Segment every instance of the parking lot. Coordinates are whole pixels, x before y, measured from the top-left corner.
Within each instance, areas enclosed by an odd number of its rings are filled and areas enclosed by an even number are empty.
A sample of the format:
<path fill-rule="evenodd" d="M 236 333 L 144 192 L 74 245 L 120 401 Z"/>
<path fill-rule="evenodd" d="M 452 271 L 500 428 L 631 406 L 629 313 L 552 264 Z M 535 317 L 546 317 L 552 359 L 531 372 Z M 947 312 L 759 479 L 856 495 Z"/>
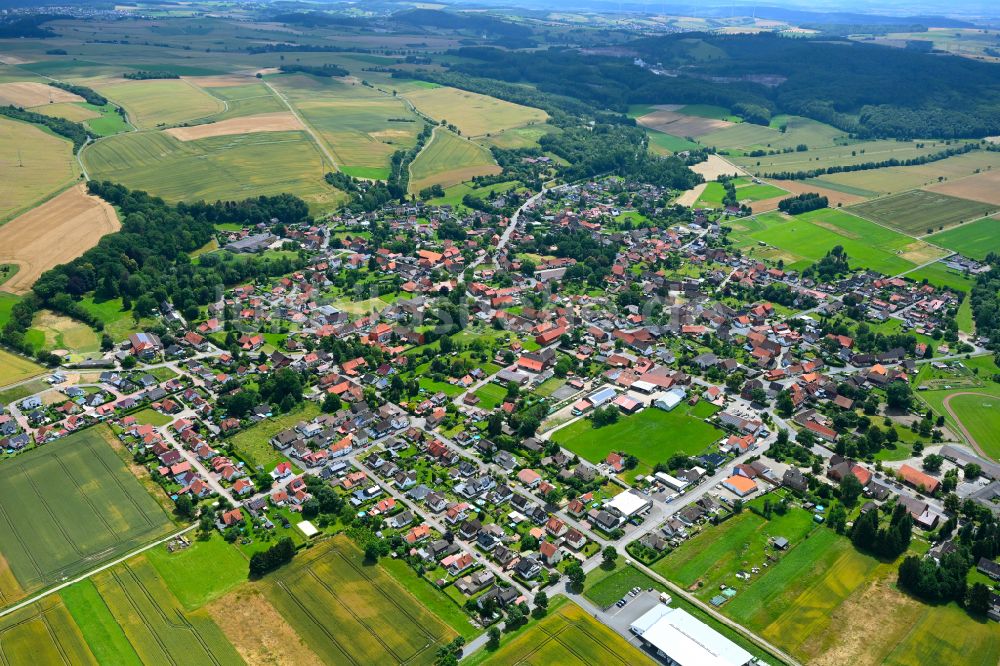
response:
<path fill-rule="evenodd" d="M 649 592 L 644 590 L 635 597 L 627 597 L 628 603 L 623 607 L 619 608 L 615 605 L 610 606 L 602 615 L 601 620 L 621 635 L 631 644 L 642 650 L 652 658 L 661 661 L 654 653 L 645 649 L 641 640 L 629 631 L 632 623 L 659 603 L 659 591 Z"/>

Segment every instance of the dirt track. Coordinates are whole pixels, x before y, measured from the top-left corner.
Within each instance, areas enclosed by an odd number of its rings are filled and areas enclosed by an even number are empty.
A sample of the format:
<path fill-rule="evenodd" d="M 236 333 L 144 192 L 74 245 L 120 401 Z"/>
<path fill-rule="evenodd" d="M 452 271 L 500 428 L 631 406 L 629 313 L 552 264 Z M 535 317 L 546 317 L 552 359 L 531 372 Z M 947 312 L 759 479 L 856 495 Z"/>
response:
<path fill-rule="evenodd" d="M 10 263 L 19 265 L 19 271 L 0 288 L 16 294 L 26 293 L 42 273 L 52 267 L 72 260 L 97 243 L 102 236 L 118 230 L 121 226 L 113 207 L 98 198 L 88 195 L 82 183 L 69 189 L 38 207 L 18 217 L 0 228 L 0 263 Z"/>
<path fill-rule="evenodd" d="M 989 460 L 992 458 L 984 452 L 968 430 L 952 409 L 950 405 L 951 399 L 957 396 L 972 395 L 990 398 L 995 400 L 998 397 L 992 395 L 975 392 L 957 392 L 946 397 L 942 403 L 944 408 L 955 422 L 963 435 L 969 443 L 980 456 Z"/>
<path fill-rule="evenodd" d="M 304 130 L 302 123 L 291 112 L 277 112 L 229 119 L 218 122 L 186 127 L 178 127 L 165 130 L 166 133 L 181 141 L 190 141 L 212 137 L 244 134 L 258 132 L 268 132 L 296 130 Z"/>

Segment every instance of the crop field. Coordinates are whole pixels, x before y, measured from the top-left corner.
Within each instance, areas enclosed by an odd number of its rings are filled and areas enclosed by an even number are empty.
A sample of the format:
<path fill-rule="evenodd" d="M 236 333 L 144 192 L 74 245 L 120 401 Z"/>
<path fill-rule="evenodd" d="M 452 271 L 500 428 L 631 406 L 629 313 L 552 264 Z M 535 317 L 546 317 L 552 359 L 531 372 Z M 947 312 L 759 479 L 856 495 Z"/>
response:
<path fill-rule="evenodd" d="M 941 141 L 919 141 L 874 140 L 844 145 L 838 145 L 780 154 L 755 157 L 738 157 L 734 158 L 740 165 L 757 174 L 791 171 L 807 171 L 819 168 L 860 164 L 868 162 L 879 162 L 891 159 L 903 160 L 931 154 L 942 151 L 945 147 Z"/>
<path fill-rule="evenodd" d="M 835 209 L 821 209 L 790 218 L 778 213 L 768 213 L 735 222 L 733 239 L 738 245 L 748 246 L 756 242 L 763 242 L 777 250 L 777 254 L 764 252 L 773 258 L 784 258 L 787 268 L 802 270 L 821 258 L 835 246 L 840 245 L 847 252 L 851 266 L 865 267 L 889 275 L 895 275 L 946 253 L 927 244 L 874 224 L 863 219 Z M 752 252 L 756 255 L 759 248 L 754 247 Z"/>
<path fill-rule="evenodd" d="M 867 197 L 872 196 L 872 193 L 854 191 L 850 192 L 835 189 L 822 185 L 820 180 L 816 179 L 802 180 L 775 180 L 768 181 L 792 194 L 817 193 L 828 198 L 829 207 L 846 206 L 864 201 Z"/>
<path fill-rule="evenodd" d="M 27 108 L 51 104 L 80 102 L 84 99 L 73 93 L 39 82 L 13 82 L 9 83 L 0 83 L 0 105 L 9 105 Z"/>
<path fill-rule="evenodd" d="M 0 225 L 36 205 L 39 201 L 72 183 L 77 173 L 72 151 L 72 145 L 69 141 L 41 129 L 37 126 L 0 117 Z"/>
<path fill-rule="evenodd" d="M 18 294 L 26 293 L 42 273 L 56 265 L 71 261 L 95 245 L 103 235 L 117 231 L 121 226 L 113 207 L 102 200 L 87 194 L 84 185 L 80 184 L 65 191 L 35 208 L 0 227 L 0 263 L 11 263 L 19 266 L 18 272 L 1 286 L 3 290 Z"/>
<path fill-rule="evenodd" d="M 16 355 L 5 350 L 0 349 L 0 386 L 5 386 L 9 384 L 21 381 L 44 372 L 45 368 L 23 357 Z"/>
<path fill-rule="evenodd" d="M 488 175 L 500 173 L 501 169 L 496 165 L 490 152 L 478 144 L 458 136 L 444 129 L 438 128 L 434 130 L 432 139 L 410 165 L 411 181 L 409 191 L 416 192 L 431 185 L 438 184 L 447 187 L 469 180 L 478 175 Z"/>
<path fill-rule="evenodd" d="M 243 663 L 236 651 L 219 628 L 204 611 L 184 611 L 147 560 L 139 557 L 97 574 L 92 580 L 115 621 L 122 629 L 128 642 L 141 662 L 147 664 L 235 664 Z"/>
<path fill-rule="evenodd" d="M 217 122 L 191 126 L 171 128 L 163 131 L 181 141 L 193 141 L 201 139 L 224 136 L 247 134 L 259 132 L 273 132 L 303 130 L 303 126 L 296 116 L 287 110 L 271 113 L 233 118 Z"/>
<path fill-rule="evenodd" d="M 82 156 L 93 178 L 114 180 L 134 189 L 142 189 L 171 201 L 234 199 L 287 192 L 301 197 L 315 209 L 325 209 L 335 205 L 343 196 L 323 181 L 324 161 L 318 149 L 304 132 L 271 132 L 214 138 L 183 142 L 163 133 L 143 132 L 123 134 L 104 140 L 87 149 Z"/>
<path fill-rule="evenodd" d="M 329 94 L 322 92 L 294 102 L 305 119 L 320 136 L 344 171 L 354 176 L 388 178 L 390 157 L 395 151 L 412 147 L 416 142 L 416 137 L 423 127 L 423 122 L 409 110 L 401 99 L 370 95 L 349 88 Z M 356 91 L 358 96 L 349 96 Z"/>
<path fill-rule="evenodd" d="M 639 116 L 636 120 L 641 126 L 678 137 L 689 137 L 698 138 L 726 128 L 735 127 L 734 123 L 725 120 L 685 114 L 680 111 L 681 106 L 668 104 L 655 106 L 646 114 Z"/>
<path fill-rule="evenodd" d="M 636 457 L 639 462 L 634 474 L 649 474 L 656 463 L 668 460 L 675 453 L 694 455 L 700 454 L 711 444 L 721 438 L 722 433 L 703 419 L 707 414 L 697 417 L 691 414 L 691 409 L 685 403 L 668 412 L 651 407 L 631 416 L 622 416 L 616 423 L 595 429 L 589 419 L 582 419 L 551 434 L 551 439 L 589 461 L 601 463 L 611 451 L 623 451 Z M 704 409 L 699 405 L 695 409 Z"/>
<path fill-rule="evenodd" d="M 0 555 L 5 558 L 20 587 L 27 591 L 58 581 L 163 534 L 172 525 L 163 510 L 128 470 L 105 439 L 112 436 L 104 426 L 86 429 L 6 462 L 0 469 Z M 6 597 L 12 590 L 0 589 L 0 597 Z"/>
<path fill-rule="evenodd" d="M 71 616 L 59 598 L 51 596 L 0 619 L 0 664 L 40 664 L 74 666 L 100 663 L 92 653 Z"/>
<path fill-rule="evenodd" d="M 117 622 L 94 584 L 93 579 L 87 579 L 62 590 L 59 595 L 75 621 L 87 644 L 100 664 L 121 664 L 125 666 L 140 666 L 141 662 L 128 640 L 122 628 Z"/>
<path fill-rule="evenodd" d="M 649 150 L 656 154 L 671 154 L 687 150 L 699 149 L 700 145 L 684 138 L 647 128 L 646 131 L 649 141 Z"/>
<path fill-rule="evenodd" d="M 539 109 L 512 103 L 484 95 L 448 87 L 438 87 L 407 92 L 403 95 L 422 113 L 437 121 L 445 121 L 454 125 L 460 130 L 463 136 L 476 137 L 533 124 L 543 124 L 548 118 L 548 114 Z"/>
<path fill-rule="evenodd" d="M 968 177 L 946 182 L 925 188 L 929 191 L 962 199 L 976 201 L 1000 207 L 1000 171 L 990 171 Z"/>
<path fill-rule="evenodd" d="M 908 235 L 920 236 L 942 228 L 979 219 L 997 210 L 997 205 L 962 199 L 924 190 L 914 190 L 909 192 L 852 206 L 850 212 Z"/>
<path fill-rule="evenodd" d="M 1000 249 L 1000 220 L 991 217 L 954 227 L 927 237 L 927 241 L 954 251 L 971 258 L 982 260 L 990 253 Z"/>
<path fill-rule="evenodd" d="M 234 85 L 213 85 L 219 80 L 215 79 L 209 82 L 204 82 L 200 79 L 192 79 L 191 82 L 206 90 L 209 94 L 223 101 L 227 109 L 212 118 L 218 121 L 239 117 L 286 111 L 287 107 L 265 84 L 258 82 L 243 82 L 251 80 L 227 80 L 226 83 L 238 83 Z"/>
<path fill-rule="evenodd" d="M 85 103 L 63 102 L 40 106 L 33 110 L 39 113 L 50 116 L 64 118 L 72 121 L 81 123 L 87 120 L 100 117 L 100 112 L 94 109 L 97 108 Z"/>
<path fill-rule="evenodd" d="M 921 187 L 935 185 L 942 181 L 961 179 L 981 172 L 1000 167 L 1000 153 L 983 151 L 975 151 L 965 154 L 951 157 L 928 164 L 906 167 L 888 167 L 879 169 L 823 175 L 820 180 L 834 186 L 839 186 L 879 194 L 894 194 Z"/>
<path fill-rule="evenodd" d="M 293 562 L 265 579 L 266 594 L 278 612 L 282 614 L 315 653 L 327 663 L 348 664 L 394 663 L 430 664 L 434 662 L 436 649 L 453 638 L 456 634 L 410 595 L 380 567 L 363 566 L 361 552 L 352 543 L 341 537 L 298 554 Z M 384 623 L 385 618 L 393 618 L 391 623 Z"/>
<path fill-rule="evenodd" d="M 781 150 L 787 148 L 794 148 L 802 144 L 814 149 L 834 146 L 839 141 L 843 141 L 845 137 L 843 132 L 829 125 L 799 116 L 776 116 L 767 127 L 750 123 L 742 123 L 703 135 L 698 139 L 701 144 L 736 153 L 744 153 L 756 150 Z M 781 126 L 785 126 L 785 132 L 779 131 Z"/>
<path fill-rule="evenodd" d="M 510 666 L 559 664 L 569 666 L 579 665 L 586 666 L 595 664 L 612 665 L 655 664 L 651 659 L 612 630 L 592 617 L 578 606 L 572 603 L 567 603 L 540 621 L 533 627 L 513 639 L 487 658 L 482 664 Z"/>
<path fill-rule="evenodd" d="M 220 113 L 226 109 L 221 101 L 185 80 L 159 79 L 161 80 L 133 81 L 125 83 L 117 83 L 99 88 L 99 92 L 125 108 L 131 121 L 141 129 L 150 129 L 163 126 L 170 126 Z"/>

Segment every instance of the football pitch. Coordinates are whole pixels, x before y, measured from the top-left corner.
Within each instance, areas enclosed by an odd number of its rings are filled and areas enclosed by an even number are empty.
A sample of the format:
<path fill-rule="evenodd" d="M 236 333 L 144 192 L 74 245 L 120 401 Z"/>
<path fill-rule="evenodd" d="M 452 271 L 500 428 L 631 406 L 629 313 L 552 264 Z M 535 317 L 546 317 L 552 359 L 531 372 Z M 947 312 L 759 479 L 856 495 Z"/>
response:
<path fill-rule="evenodd" d="M 0 599 L 7 602 L 25 592 L 57 582 L 130 550 L 167 532 L 172 525 L 167 514 L 124 465 L 104 438 L 112 435 L 103 425 L 80 432 L 17 457 L 0 466 L 0 556 L 5 559 L 13 578 L 0 575 Z"/>

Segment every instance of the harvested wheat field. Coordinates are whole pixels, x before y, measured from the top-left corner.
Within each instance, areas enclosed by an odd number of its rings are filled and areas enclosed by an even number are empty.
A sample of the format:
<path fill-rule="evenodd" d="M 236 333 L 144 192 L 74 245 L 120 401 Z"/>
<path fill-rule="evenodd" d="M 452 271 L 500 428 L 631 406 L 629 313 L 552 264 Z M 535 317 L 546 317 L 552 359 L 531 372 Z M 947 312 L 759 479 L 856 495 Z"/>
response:
<path fill-rule="evenodd" d="M 27 108 L 51 103 L 80 102 L 85 101 L 80 96 L 46 84 L 35 82 L 14 82 L 0 84 L 0 105 L 13 105 Z"/>
<path fill-rule="evenodd" d="M 261 593 L 257 586 L 245 585 L 209 604 L 206 609 L 232 644 L 248 664 L 268 664 L 276 666 L 320 666 L 323 662 Z M 261 631 L 260 627 L 267 627 L 267 631 Z"/>
<path fill-rule="evenodd" d="M 675 201 L 676 204 L 691 207 L 696 203 L 706 188 L 708 183 L 702 183 L 697 185 L 693 188 L 682 193 Z"/>
<path fill-rule="evenodd" d="M 747 173 L 743 169 L 729 162 L 717 154 L 710 154 L 706 161 L 691 166 L 690 169 L 704 177 L 706 181 L 715 181 L 720 175 L 735 176 L 745 175 Z"/>
<path fill-rule="evenodd" d="M 924 188 L 929 191 L 937 193 L 996 205 L 1000 205 L 1000 171 L 991 171 L 956 180 L 950 181 Z"/>
<path fill-rule="evenodd" d="M 723 120 L 688 115 L 677 112 L 679 105 L 658 105 L 656 111 L 637 118 L 637 122 L 643 126 L 679 137 L 696 137 L 732 126 L 734 123 Z"/>
<path fill-rule="evenodd" d="M 300 121 L 290 112 L 277 112 L 244 117 L 233 118 L 219 122 L 187 127 L 175 127 L 164 131 L 180 141 L 191 141 L 213 137 L 246 134 L 260 132 L 274 132 L 300 130 L 305 129 Z"/>
<path fill-rule="evenodd" d="M 789 192 L 793 195 L 815 192 L 828 198 L 830 208 L 839 206 L 837 205 L 847 206 L 868 200 L 864 197 L 846 193 L 818 186 L 800 181 L 790 180 L 770 180 L 771 183 Z"/>
<path fill-rule="evenodd" d="M 56 265 L 68 262 L 95 245 L 103 235 L 117 231 L 121 226 L 113 207 L 100 199 L 86 194 L 85 185 L 81 184 L 69 189 L 38 207 L 22 215 L 0 228 L 0 263 L 15 263 L 21 269 L 0 288 L 17 294 L 26 293 L 42 273 Z"/>

